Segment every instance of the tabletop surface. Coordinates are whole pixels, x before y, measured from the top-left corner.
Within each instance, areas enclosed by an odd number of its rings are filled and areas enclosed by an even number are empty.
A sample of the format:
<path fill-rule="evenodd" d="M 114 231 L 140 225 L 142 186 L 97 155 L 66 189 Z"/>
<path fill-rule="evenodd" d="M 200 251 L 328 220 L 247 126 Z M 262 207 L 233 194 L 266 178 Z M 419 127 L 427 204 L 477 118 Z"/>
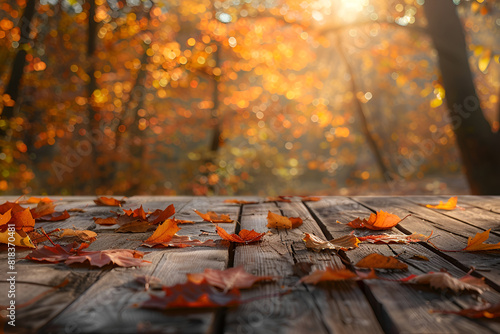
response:
<path fill-rule="evenodd" d="M 98 206 L 93 202 L 94 197 L 53 197 L 58 211 L 71 210 L 69 219 L 53 222 L 37 222 L 35 228 L 42 227 L 47 233 L 57 228 L 73 228 L 97 232 L 97 238 L 86 250 L 128 249 L 148 252 L 144 257 L 150 264 L 127 268 L 110 265 L 101 267 L 32 261 L 24 258 L 33 250 L 16 247 L 16 327 L 3 324 L 6 333 L 318 333 L 500 333 L 500 319 L 471 319 L 462 315 L 437 313 L 432 311 L 457 311 L 486 303 L 495 304 L 500 303 L 500 251 L 476 252 L 461 251 L 467 244 L 468 238 L 491 229 L 487 243 L 500 243 L 500 197 L 458 196 L 458 208 L 450 211 L 427 208 L 424 204 L 436 204 L 449 198 L 435 196 L 389 197 L 322 197 L 314 200 L 293 196 L 288 203 L 275 198 L 247 197 L 237 199 L 258 202 L 253 204 L 234 204 L 223 202 L 230 197 L 130 197 L 120 207 Z M 207 308 L 184 307 L 159 310 L 140 307 L 141 303 L 164 292 L 157 287 L 187 283 L 187 274 L 203 272 L 207 268 L 222 270 L 240 266 L 253 275 L 273 276 L 273 280 L 254 284 L 250 289 L 242 289 L 238 305 Z M 179 234 L 203 241 L 213 239 L 214 245 L 179 248 L 151 248 L 140 245 L 154 232 L 117 233 L 114 228 L 96 225 L 93 218 L 106 218 L 117 214 L 110 212 L 143 207 L 146 212 L 165 208 L 171 204 L 175 205 L 175 219 L 192 220 L 195 224 L 179 224 Z M 326 267 L 364 272 L 354 265 L 371 252 L 394 257 L 408 265 L 408 270 L 376 269 L 378 279 L 355 279 L 320 283 L 316 285 L 298 282 L 302 277 Z M 303 240 L 306 232 L 326 240 L 333 240 L 353 233 L 357 237 L 382 234 L 409 235 L 417 233 L 431 236 L 430 242 L 386 244 L 360 243 L 355 249 L 314 251 L 307 248 Z M 427 285 L 402 283 L 399 279 L 414 275 L 445 271 L 457 279 L 472 270 L 473 277 L 483 278 L 488 288 L 481 294 L 432 288 Z M 246 244 L 222 242 L 212 222 L 204 221 L 193 209 L 203 212 L 213 211 L 219 214 L 227 214 L 236 222 L 217 224 L 228 232 L 237 233 L 244 229 L 268 233 L 259 241 Z M 381 210 L 403 217 L 411 215 L 389 230 L 354 229 L 345 224 L 356 218 L 368 218 L 370 214 Z M 295 229 L 268 229 L 268 211 L 288 217 L 301 217 L 304 223 Z M 2 269 L 0 305 L 8 305 L 8 274 Z M 142 276 L 153 282 L 148 290 L 136 280 Z M 7 264 L 7 247 L 2 247 L 1 260 Z M 62 238 L 53 241 L 61 245 L 69 242 Z M 16 198 L 0 197 L 0 203 Z M 46 240 L 37 247 L 52 245 Z M 218 290 L 216 294 L 227 294 L 231 292 Z"/>

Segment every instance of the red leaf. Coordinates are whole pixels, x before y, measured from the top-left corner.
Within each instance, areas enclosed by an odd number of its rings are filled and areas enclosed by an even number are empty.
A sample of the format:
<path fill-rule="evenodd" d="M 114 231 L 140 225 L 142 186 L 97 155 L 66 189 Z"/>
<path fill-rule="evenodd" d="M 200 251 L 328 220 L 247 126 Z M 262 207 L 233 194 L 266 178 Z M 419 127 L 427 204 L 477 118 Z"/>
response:
<path fill-rule="evenodd" d="M 230 234 L 223 229 L 218 226 L 216 226 L 216 230 L 218 234 L 222 239 L 238 243 L 242 243 L 246 244 L 258 241 L 267 233 L 259 233 L 253 230 L 249 231 L 250 230 L 243 229 L 240 231 L 238 235 L 233 233 L 234 234 Z"/>
<path fill-rule="evenodd" d="M 76 254 L 80 250 L 88 247 L 88 244 L 81 244 L 74 242 L 75 243 L 62 246 L 56 243 L 56 246 L 45 246 L 39 247 L 35 250 L 34 250 L 24 258 L 37 261 L 54 262 L 53 263 L 64 261 L 70 256 Z"/>
<path fill-rule="evenodd" d="M 111 250 L 95 251 L 91 252 L 85 251 L 80 251 L 75 255 L 71 255 L 65 262 L 65 264 L 82 263 L 87 261 L 92 266 L 102 267 L 109 264 L 115 264 L 122 267 L 129 267 L 140 266 L 146 263 L 152 263 L 142 259 L 145 254 L 144 252 L 126 249 L 109 249 Z"/>
<path fill-rule="evenodd" d="M 224 270 L 211 269 L 209 268 L 205 269 L 203 273 L 187 274 L 188 281 L 199 284 L 205 281 L 211 285 L 227 291 L 235 288 L 239 289 L 250 288 L 255 283 L 259 281 L 271 280 L 276 277 L 270 276 L 256 276 L 246 272 L 242 265 L 237 267 Z"/>
<path fill-rule="evenodd" d="M 8 201 L 0 205 L 0 214 L 5 214 L 7 211 L 12 210 L 11 213 L 13 214 L 22 211 L 26 210 L 16 202 L 8 202 Z"/>
<path fill-rule="evenodd" d="M 190 282 L 184 284 L 180 284 L 170 287 L 163 287 L 164 296 L 150 295 L 150 299 L 140 304 L 140 307 L 158 309 L 183 308 L 197 308 L 216 307 L 238 305 L 240 302 L 240 294 L 238 290 L 234 289 L 225 293 L 221 293 L 211 286 L 207 284 L 197 284 Z"/>

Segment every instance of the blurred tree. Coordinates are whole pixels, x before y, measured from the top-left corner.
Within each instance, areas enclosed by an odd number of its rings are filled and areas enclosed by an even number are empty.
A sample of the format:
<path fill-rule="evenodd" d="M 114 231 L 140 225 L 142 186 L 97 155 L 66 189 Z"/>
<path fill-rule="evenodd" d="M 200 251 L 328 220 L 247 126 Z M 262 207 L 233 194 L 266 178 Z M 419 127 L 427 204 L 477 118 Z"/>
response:
<path fill-rule="evenodd" d="M 492 132 L 492 128 L 484 116 L 474 84 L 469 64 L 464 32 L 462 25 L 456 11 L 456 5 L 450 0 L 434 0 L 425 2 L 424 8 L 428 23 L 428 31 L 439 56 L 439 65 L 446 94 L 446 100 L 453 130 L 456 136 L 458 146 L 460 150 L 465 172 L 473 194 L 500 194 L 500 132 Z"/>

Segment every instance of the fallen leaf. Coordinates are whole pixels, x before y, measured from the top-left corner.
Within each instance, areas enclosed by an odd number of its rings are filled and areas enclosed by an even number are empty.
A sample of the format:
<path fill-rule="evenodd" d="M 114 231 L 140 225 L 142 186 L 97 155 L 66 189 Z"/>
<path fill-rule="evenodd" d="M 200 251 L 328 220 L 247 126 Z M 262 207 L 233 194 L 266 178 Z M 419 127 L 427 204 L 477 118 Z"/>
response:
<path fill-rule="evenodd" d="M 77 212 L 82 213 L 86 212 L 85 210 L 78 208 L 73 208 L 66 211 L 71 212 Z"/>
<path fill-rule="evenodd" d="M 172 238 L 180 229 L 175 221 L 171 219 L 167 219 L 166 221 L 159 225 L 153 233 L 148 239 L 143 242 L 149 244 L 155 244 L 169 242 Z"/>
<path fill-rule="evenodd" d="M 356 274 L 349 270 L 345 269 L 335 269 L 328 267 L 324 270 L 316 270 L 309 275 L 302 277 L 299 282 L 303 283 L 312 284 L 316 284 L 323 281 L 335 281 L 350 280 L 358 278 L 357 274 Z"/>
<path fill-rule="evenodd" d="M 12 214 L 26 210 L 16 202 L 10 202 L 8 201 L 0 205 L 0 214 L 4 214 L 8 211 L 9 211 L 10 209 Z"/>
<path fill-rule="evenodd" d="M 203 220 L 214 223 L 232 223 L 233 221 L 234 220 L 230 219 L 229 215 L 223 214 L 219 215 L 212 211 L 208 211 L 207 213 L 202 213 L 197 210 L 194 210 Z"/>
<path fill-rule="evenodd" d="M 227 199 L 223 201 L 225 202 L 223 203 L 238 204 L 258 204 L 258 202 L 254 201 L 239 200 L 235 199 Z"/>
<path fill-rule="evenodd" d="M 40 198 L 36 197 L 31 197 L 24 201 L 20 201 L 17 203 L 22 204 L 37 204 L 41 202 L 45 202 L 47 203 L 49 202 L 53 202 L 53 200 L 47 197 Z"/>
<path fill-rule="evenodd" d="M 11 220 L 12 216 L 11 211 L 12 213 L 12 209 L 9 209 L 8 211 L 3 214 L 0 214 L 0 229 L 3 229 L 3 225 L 7 225 L 7 223 Z"/>
<path fill-rule="evenodd" d="M 247 244 L 258 241 L 267 233 L 259 233 L 253 230 L 249 230 L 243 229 L 238 233 L 240 234 L 230 234 L 223 229 L 218 226 L 216 226 L 216 230 L 218 234 L 222 239 L 238 243 L 242 243 Z"/>
<path fill-rule="evenodd" d="M 376 214 L 372 213 L 368 220 L 364 219 L 357 218 L 347 224 L 349 226 L 356 229 L 359 228 L 367 228 L 373 230 L 382 230 L 389 229 L 395 226 L 402 220 L 397 215 L 388 213 L 383 211 L 378 211 Z"/>
<path fill-rule="evenodd" d="M 150 261 L 143 260 L 144 252 L 126 249 L 109 249 L 111 250 L 93 251 L 80 251 L 75 255 L 69 256 L 65 262 L 65 264 L 83 263 L 87 261 L 91 267 L 92 266 L 102 267 L 109 264 L 114 264 L 123 267 L 133 267 L 151 263 Z"/>
<path fill-rule="evenodd" d="M 312 234 L 306 233 L 303 239 L 306 245 L 306 247 L 312 249 L 316 251 L 320 251 L 325 249 L 340 250 L 346 250 L 353 249 L 358 247 L 359 241 L 356 237 L 352 235 L 348 235 L 341 237 L 328 241 L 322 239 Z"/>
<path fill-rule="evenodd" d="M 414 254 L 410 259 L 422 261 L 429 261 L 429 258 L 425 256 L 417 254 Z"/>
<path fill-rule="evenodd" d="M 426 274 L 418 275 L 411 275 L 407 277 L 399 280 L 402 282 L 407 283 L 430 285 L 432 288 L 439 289 L 449 289 L 455 292 L 465 290 L 474 291 L 480 294 L 484 291 L 486 286 L 483 281 L 482 284 L 477 281 L 471 281 L 469 275 L 467 275 L 462 278 L 458 279 L 445 272 L 431 272 Z"/>
<path fill-rule="evenodd" d="M 189 220 L 182 220 L 174 218 L 172 219 L 178 224 L 193 224 L 196 222 Z"/>
<path fill-rule="evenodd" d="M 476 306 L 458 311 L 436 310 L 432 310 L 433 313 L 454 314 L 463 316 L 474 319 L 481 318 L 486 318 L 491 319 L 500 317 L 500 303 L 492 304 L 487 303 L 485 304 Z"/>
<path fill-rule="evenodd" d="M 266 202 L 280 202 L 291 203 L 291 200 L 286 198 L 286 196 L 278 196 L 276 197 L 267 197 L 265 201 Z"/>
<path fill-rule="evenodd" d="M 488 229 L 488 230 L 481 233 L 477 233 L 473 238 L 471 237 L 468 238 L 467 246 L 462 250 L 465 251 L 470 251 L 468 252 L 477 251 L 481 251 L 500 250 L 500 242 L 496 244 L 489 244 L 483 243 L 489 238 L 489 234 L 491 230 L 492 229 Z"/>
<path fill-rule="evenodd" d="M 225 293 L 220 292 L 213 287 L 207 284 L 197 284 L 190 282 L 179 284 L 169 287 L 163 287 L 164 296 L 151 295 L 149 300 L 143 302 L 138 306 L 145 308 L 161 309 L 163 310 L 173 308 L 203 308 L 229 306 L 238 305 L 240 302 L 240 295 L 239 290 L 234 289 Z"/>
<path fill-rule="evenodd" d="M 53 212 L 53 213 L 49 215 L 45 215 L 38 218 L 37 219 L 37 220 L 42 221 L 59 221 L 64 220 L 70 217 L 69 213 L 65 210 L 64 212 Z"/>
<path fill-rule="evenodd" d="M 59 238 L 68 237 L 76 237 L 82 241 L 91 243 L 92 242 L 96 240 L 97 236 L 95 232 L 87 230 L 66 229 L 62 229 L 60 234 L 58 236 Z"/>
<path fill-rule="evenodd" d="M 94 217 L 93 219 L 96 224 L 101 225 L 114 225 L 119 223 L 115 217 L 99 218 Z"/>
<path fill-rule="evenodd" d="M 61 262 L 67 260 L 70 256 L 75 254 L 81 249 L 88 247 L 88 244 L 82 243 L 81 245 L 76 242 L 63 246 L 57 244 L 54 246 L 45 246 L 39 247 L 28 254 L 25 258 L 33 261 L 50 262 L 54 263 Z"/>
<path fill-rule="evenodd" d="M 16 246 L 32 248 L 35 248 L 35 246 L 28 235 L 22 230 L 18 230 L 10 231 L 6 230 L 0 232 L 0 243 L 9 244 L 13 244 Z M 14 237 L 14 241 L 12 241 L 12 237 Z"/>
<path fill-rule="evenodd" d="M 20 211 L 13 213 L 12 217 L 8 224 L 14 224 L 16 230 L 22 230 L 25 232 L 29 232 L 33 230 L 35 224 L 35 220 L 32 215 L 30 209 L 25 209 L 22 211 Z"/>
<path fill-rule="evenodd" d="M 182 248 L 198 246 L 215 247 L 216 243 L 212 240 L 207 240 L 203 242 L 196 239 L 192 239 L 188 236 L 180 236 L 175 234 L 170 241 L 164 242 L 143 243 L 141 246 L 144 246 L 152 248 L 170 248 L 168 247 L 177 248 Z"/>
<path fill-rule="evenodd" d="M 445 203 L 444 204 L 441 200 L 438 205 L 433 205 L 427 204 L 426 207 L 429 208 L 444 210 L 452 210 L 456 208 L 457 204 L 457 197 L 452 197 Z"/>
<path fill-rule="evenodd" d="M 276 277 L 270 276 L 256 276 L 246 272 L 242 265 L 237 267 L 221 270 L 206 268 L 203 273 L 195 273 L 187 274 L 188 281 L 198 284 L 202 283 L 204 281 L 213 286 L 228 291 L 234 288 L 239 289 L 243 289 L 250 288 L 255 283 L 261 281 L 273 280 Z"/>
<path fill-rule="evenodd" d="M 306 196 L 301 196 L 301 200 L 304 201 L 318 201 L 322 199 L 320 197 Z"/>
<path fill-rule="evenodd" d="M 164 222 L 166 220 L 174 214 L 175 214 L 175 208 L 173 204 L 171 204 L 165 209 L 164 210 L 158 209 L 152 213 L 147 217 L 147 219 L 151 224 L 156 225 L 156 224 Z"/>
<path fill-rule="evenodd" d="M 135 218 L 140 218 L 138 219 L 146 220 L 146 213 L 141 205 L 140 207 L 134 210 L 130 209 L 129 210 L 125 209 L 123 210 L 127 216 Z"/>
<path fill-rule="evenodd" d="M 410 235 L 391 235 L 387 234 L 375 235 L 361 236 L 357 238 L 362 242 L 365 242 L 379 244 L 402 243 L 427 242 L 431 236 L 432 232 L 429 236 L 421 235 L 423 234 L 414 233 Z"/>
<path fill-rule="evenodd" d="M 94 203 L 99 206 L 120 206 L 126 202 L 123 200 L 117 200 L 113 198 L 105 197 L 98 197 L 95 201 L 94 199 Z"/>
<path fill-rule="evenodd" d="M 55 210 L 55 205 L 51 202 L 39 202 L 35 208 L 31 209 L 32 218 L 37 219 L 43 216 L 51 215 Z"/>
<path fill-rule="evenodd" d="M 152 224 L 147 221 L 141 220 L 135 220 L 133 221 L 125 224 L 114 231 L 120 233 L 125 233 L 129 232 L 136 233 L 146 232 L 153 229 L 156 229 L 156 226 Z"/>
<path fill-rule="evenodd" d="M 366 256 L 355 264 L 356 267 L 365 268 L 388 269 L 395 269 L 406 270 L 409 268 L 406 264 L 391 256 L 385 256 L 377 253 L 373 253 Z"/>
<path fill-rule="evenodd" d="M 273 213 L 270 211 L 268 211 L 267 220 L 268 222 L 267 227 L 269 228 L 273 228 L 290 229 L 299 227 L 303 222 L 301 218 L 299 217 L 290 217 L 290 218 Z"/>

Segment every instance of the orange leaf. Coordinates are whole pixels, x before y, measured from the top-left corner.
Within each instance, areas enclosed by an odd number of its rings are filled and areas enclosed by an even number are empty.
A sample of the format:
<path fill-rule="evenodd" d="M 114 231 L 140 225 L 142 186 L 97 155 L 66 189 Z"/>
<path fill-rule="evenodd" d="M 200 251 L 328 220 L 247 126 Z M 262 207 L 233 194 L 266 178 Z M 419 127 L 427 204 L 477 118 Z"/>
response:
<path fill-rule="evenodd" d="M 486 318 L 491 319 L 500 317 L 500 303 L 494 304 L 494 305 L 486 303 L 486 304 L 460 310 L 461 311 L 453 311 L 435 310 L 431 311 L 434 313 L 455 314 L 475 319 L 480 318 Z"/>
<path fill-rule="evenodd" d="M 109 250 L 95 251 L 91 252 L 87 251 L 80 251 L 75 255 L 69 256 L 65 262 L 65 264 L 82 263 L 88 262 L 90 266 L 102 267 L 109 264 L 114 264 L 123 267 L 131 267 L 140 266 L 147 263 L 152 263 L 142 259 L 146 253 L 138 251 L 126 249 L 111 249 Z"/>
<path fill-rule="evenodd" d="M 114 231 L 120 233 L 128 232 L 139 233 L 146 232 L 150 230 L 155 229 L 155 226 L 149 222 L 144 220 L 135 220 L 130 222 L 123 225 Z"/>
<path fill-rule="evenodd" d="M 211 285 L 227 291 L 234 288 L 241 289 L 250 288 L 255 283 L 259 281 L 272 280 L 274 276 L 256 276 L 246 272 L 242 265 L 237 267 L 221 270 L 206 268 L 203 273 L 187 274 L 188 281 L 198 284 L 202 283 L 204 281 Z"/>
<path fill-rule="evenodd" d="M 258 204 L 258 202 L 254 201 L 239 200 L 235 199 L 227 199 L 223 201 L 225 202 L 223 203 L 238 204 Z"/>
<path fill-rule="evenodd" d="M 229 215 L 223 214 L 219 215 L 212 211 L 208 211 L 206 214 L 204 213 L 199 212 L 198 210 L 194 210 L 203 220 L 214 223 L 232 223 L 233 221 L 234 220 L 230 219 Z"/>
<path fill-rule="evenodd" d="M 335 269 L 328 267 L 324 270 L 316 270 L 309 275 L 305 276 L 301 278 L 300 282 L 305 283 L 312 284 L 316 284 L 323 281 L 335 281 L 350 280 L 359 277 L 354 273 L 349 270 L 345 269 Z"/>
<path fill-rule="evenodd" d="M 304 201 L 318 201 L 322 199 L 320 197 L 306 196 L 301 196 L 301 200 Z"/>
<path fill-rule="evenodd" d="M 169 287 L 163 287 L 164 296 L 150 295 L 150 299 L 140 304 L 140 307 L 158 309 L 183 308 L 187 307 L 192 308 L 199 308 L 229 306 L 240 304 L 240 295 L 239 290 L 234 289 L 225 293 L 219 291 L 207 284 L 197 284 L 190 282 L 179 284 Z"/>
<path fill-rule="evenodd" d="M 20 201 L 17 203 L 24 204 L 37 204 L 41 202 L 53 202 L 53 200 L 47 197 L 41 198 L 33 197 L 31 197 L 24 201 Z"/>
<path fill-rule="evenodd" d="M 13 214 L 11 219 L 9 223 L 11 223 L 15 224 L 15 229 L 18 230 L 22 229 L 25 232 L 29 232 L 33 230 L 35 224 L 35 220 L 32 215 L 31 211 L 28 208 L 23 211 L 17 212 Z"/>
<path fill-rule="evenodd" d="M 426 206 L 427 208 L 431 208 L 445 210 L 452 210 L 456 208 L 457 204 L 457 197 L 452 197 L 445 203 L 444 204 L 441 200 L 440 203 L 437 205 L 433 205 L 427 204 Z"/>
<path fill-rule="evenodd" d="M 407 270 L 408 266 L 404 263 L 391 256 L 390 257 L 375 253 L 373 253 L 366 256 L 355 264 L 356 267 L 365 268 L 391 269 Z"/>
<path fill-rule="evenodd" d="M 266 202 L 282 202 L 291 203 L 291 200 L 287 198 L 285 197 L 287 196 L 279 196 L 275 197 L 267 197 L 265 201 Z"/>
<path fill-rule="evenodd" d="M 489 238 L 489 234 L 491 230 L 492 229 L 488 229 L 488 230 L 481 233 L 477 233 L 474 237 L 475 238 L 470 237 L 468 238 L 468 242 L 466 247 L 462 250 L 467 251 L 481 251 L 500 250 L 500 242 L 496 244 L 485 244 L 484 242 Z"/>
<path fill-rule="evenodd" d="M 114 225 L 118 223 L 117 219 L 115 217 L 99 218 L 94 217 L 94 222 L 99 225 Z"/>
<path fill-rule="evenodd" d="M 349 226 L 353 228 L 367 228 L 373 230 L 382 230 L 389 229 L 397 225 L 401 220 L 397 215 L 388 213 L 383 211 L 380 211 L 375 214 L 371 214 L 368 220 L 364 219 L 357 218 L 347 224 Z"/>
<path fill-rule="evenodd" d="M 142 206 L 142 204 L 140 207 L 134 210 L 130 209 L 129 210 L 125 209 L 123 210 L 126 214 L 127 216 L 136 218 L 135 217 L 139 218 L 143 220 L 146 220 L 146 214 Z"/>
<path fill-rule="evenodd" d="M 246 244 L 258 241 L 267 233 L 259 233 L 253 230 L 249 230 L 243 229 L 240 231 L 238 235 L 233 233 L 234 234 L 230 234 L 223 229 L 218 226 L 216 226 L 216 230 L 218 234 L 222 239 L 238 243 L 242 243 Z"/>
<path fill-rule="evenodd" d="M 113 198 L 105 197 L 98 197 L 98 199 L 94 200 L 95 204 L 99 206 L 122 206 L 120 205 L 125 203 L 125 201 L 123 200 L 117 200 Z"/>
<path fill-rule="evenodd" d="M 175 214 L 175 208 L 173 204 L 171 204 L 164 210 L 157 209 L 152 213 L 148 216 L 148 221 L 155 225 L 162 222 L 166 221 L 169 217 Z"/>
<path fill-rule="evenodd" d="M 23 211 L 26 209 L 24 208 L 17 203 L 15 202 L 8 202 L 8 201 L 0 205 L 0 214 L 4 214 L 8 211 L 11 210 L 11 212 L 12 214 Z"/>
<path fill-rule="evenodd" d="M 268 221 L 267 227 L 270 228 L 275 228 L 290 229 L 298 227 L 303 223 L 302 219 L 298 217 L 290 217 L 290 218 L 273 213 L 270 211 L 268 211 L 267 221 Z"/>
<path fill-rule="evenodd" d="M 306 233 L 303 239 L 306 245 L 306 247 L 314 250 L 318 252 L 325 249 L 340 250 L 347 250 L 352 249 L 358 247 L 359 241 L 356 237 L 352 235 L 348 235 L 341 237 L 328 241 L 322 239 L 312 234 Z"/>
<path fill-rule="evenodd" d="M 154 244 L 168 242 L 170 241 L 177 231 L 181 230 L 180 229 L 175 221 L 171 219 L 167 219 L 166 221 L 159 225 L 153 233 L 148 239 L 143 242 L 149 244 Z"/>
<path fill-rule="evenodd" d="M 12 210 L 13 209 L 9 209 L 8 211 L 3 214 L 0 214 L 0 227 L 5 224 L 6 224 L 11 220 L 12 216 L 11 212 Z M 5 228 L 7 228 L 6 226 Z"/>
<path fill-rule="evenodd" d="M 35 208 L 30 210 L 34 219 L 37 219 L 43 216 L 51 215 L 55 211 L 55 207 L 53 203 L 51 202 L 39 202 Z"/>
<path fill-rule="evenodd" d="M 96 240 L 97 236 L 95 232 L 87 230 L 64 229 L 63 229 L 62 228 L 62 233 L 58 236 L 59 238 L 68 237 L 76 237 L 81 240 L 90 243 Z"/>

